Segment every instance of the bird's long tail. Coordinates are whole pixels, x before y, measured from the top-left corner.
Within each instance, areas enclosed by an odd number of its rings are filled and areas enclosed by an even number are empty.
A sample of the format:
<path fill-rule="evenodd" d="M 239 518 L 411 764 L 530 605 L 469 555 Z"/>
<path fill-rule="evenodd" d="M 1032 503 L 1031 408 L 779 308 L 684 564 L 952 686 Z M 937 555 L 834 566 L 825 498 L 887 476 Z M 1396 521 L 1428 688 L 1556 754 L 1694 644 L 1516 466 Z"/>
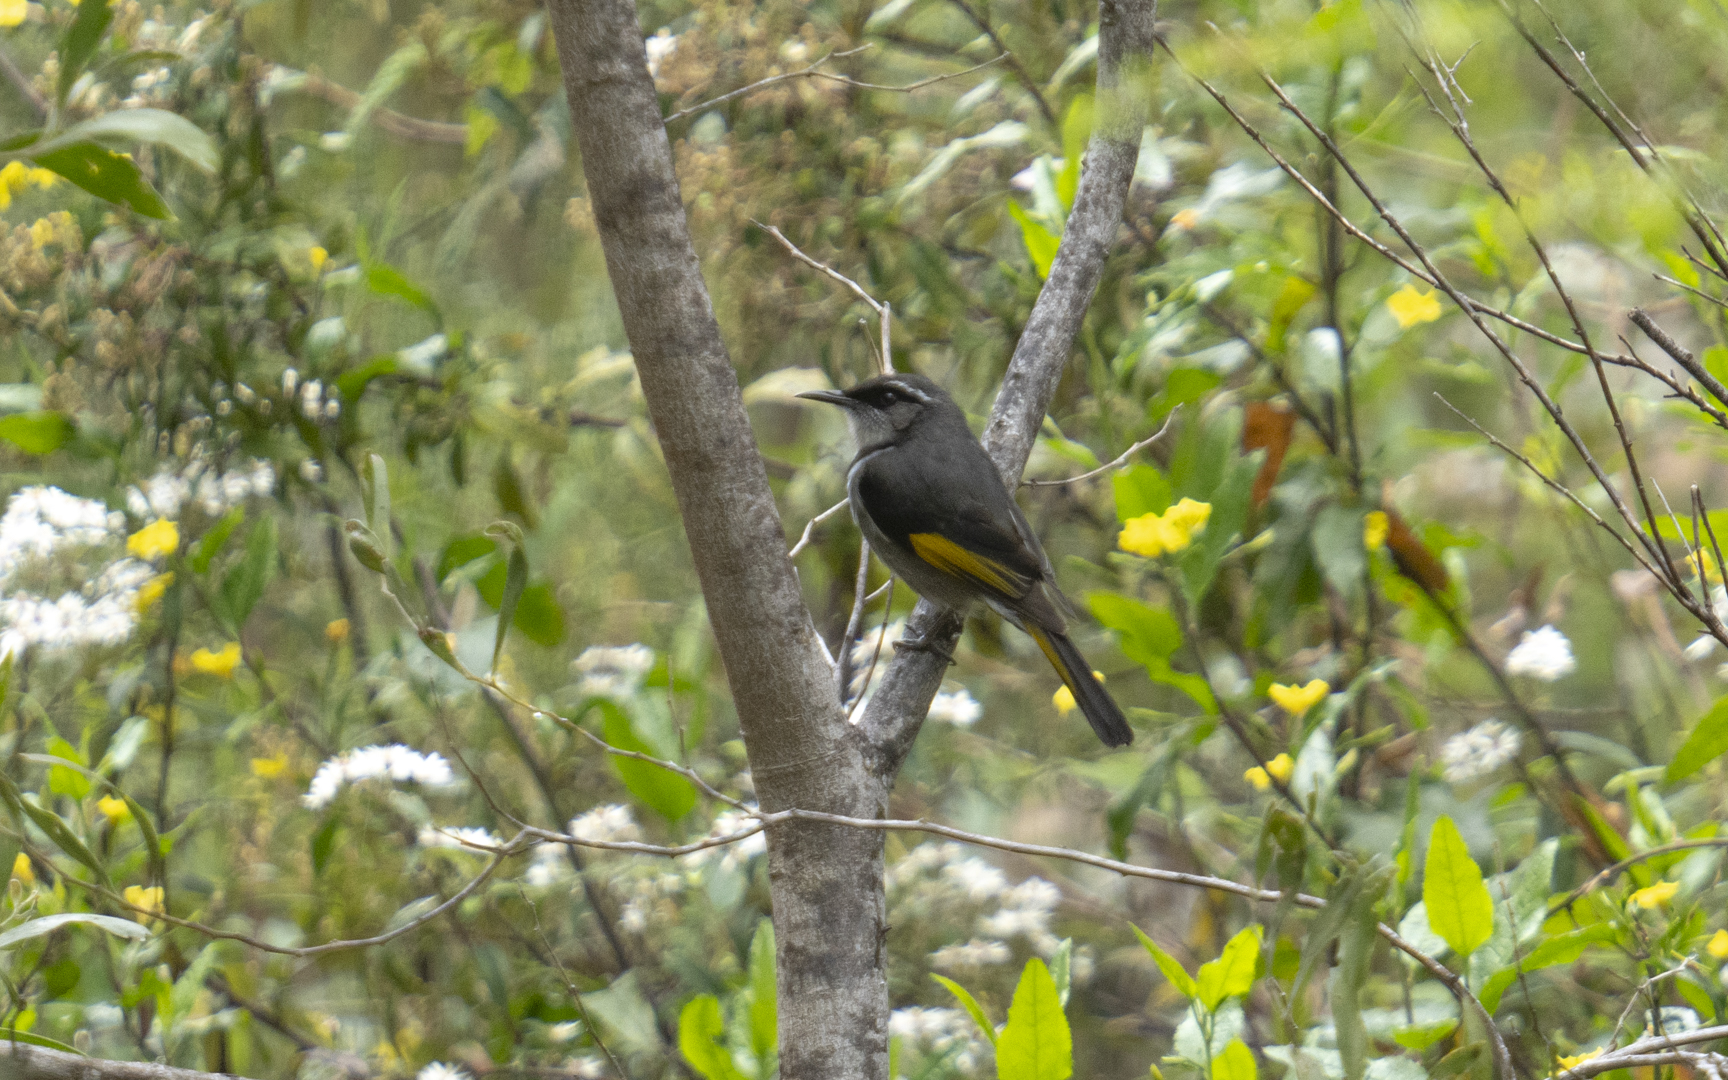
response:
<path fill-rule="evenodd" d="M 1127 745 L 1132 742 L 1134 735 L 1121 710 L 1107 692 L 1079 651 L 1065 634 L 1045 630 L 1027 623 L 1026 628 L 1061 677 L 1096 734 L 1106 745 L 1114 747 Z"/>

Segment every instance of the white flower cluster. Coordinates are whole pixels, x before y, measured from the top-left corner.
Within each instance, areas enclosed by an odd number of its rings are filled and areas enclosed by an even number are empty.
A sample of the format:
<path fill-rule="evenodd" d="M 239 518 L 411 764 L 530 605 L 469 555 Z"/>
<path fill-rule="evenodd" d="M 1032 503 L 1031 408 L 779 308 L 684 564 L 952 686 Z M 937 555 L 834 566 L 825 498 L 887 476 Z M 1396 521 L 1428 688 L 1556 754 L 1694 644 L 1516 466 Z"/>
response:
<path fill-rule="evenodd" d="M 676 51 L 678 40 L 667 27 L 661 27 L 655 35 L 646 39 L 644 45 L 647 68 L 652 78 L 657 78 L 659 68 L 662 62 Z"/>
<path fill-rule="evenodd" d="M 982 707 L 965 688 L 951 693 L 941 692 L 936 694 L 930 706 L 927 716 L 929 720 L 944 722 L 960 727 L 969 727 L 982 716 Z"/>
<path fill-rule="evenodd" d="M 957 1009 L 910 1007 L 894 1010 L 890 1015 L 889 1034 L 928 1054 L 953 1056 L 945 1058 L 955 1069 L 964 1074 L 972 1074 L 986 1055 L 981 1033 L 969 1016 Z"/>
<path fill-rule="evenodd" d="M 472 1080 L 470 1074 L 465 1070 L 459 1067 L 446 1064 L 440 1061 L 434 1061 L 421 1069 L 416 1076 L 416 1080 Z"/>
<path fill-rule="evenodd" d="M 200 458 L 194 458 L 184 469 L 177 472 L 164 466 L 148 481 L 127 491 L 127 508 L 138 518 L 176 518 L 187 502 L 196 502 L 207 515 L 216 518 L 252 496 L 267 497 L 275 490 L 276 474 L 271 462 L 256 458 L 249 466 L 224 473 Z"/>
<path fill-rule="evenodd" d="M 637 840 L 641 838 L 641 832 L 630 809 L 620 804 L 605 804 L 574 818 L 566 825 L 569 835 L 586 840 L 601 842 L 613 842 Z M 565 846 L 558 844 L 540 844 L 534 851 L 533 859 L 525 875 L 526 884 L 535 887 L 546 887 L 571 871 Z"/>
<path fill-rule="evenodd" d="M 593 646 L 586 649 L 572 662 L 572 667 L 578 676 L 580 692 L 588 696 L 628 697 L 638 689 L 643 679 L 654 665 L 655 655 L 651 648 L 638 643 L 626 646 Z"/>
<path fill-rule="evenodd" d="M 941 971 L 971 970 L 981 967 L 1007 963 L 1011 957 L 1011 952 L 1007 944 L 1001 941 L 974 938 L 965 943 L 943 946 L 934 951 L 930 958 L 932 966 Z"/>
<path fill-rule="evenodd" d="M 743 866 L 752 858 L 767 852 L 766 831 L 757 831 L 749 836 L 724 846 L 703 849 L 685 856 L 685 863 L 699 868 L 718 854 L 722 868 L 735 869 Z M 707 835 L 712 838 L 734 834 L 748 827 L 753 819 L 746 814 L 727 809 L 717 815 Z"/>
<path fill-rule="evenodd" d="M 75 497 L 55 487 L 33 486 L 14 493 L 0 519 L 0 658 L 21 652 L 32 645 L 48 648 L 116 644 L 129 638 L 137 626 L 139 589 L 156 575 L 149 565 L 126 557 L 108 564 L 79 590 L 68 590 L 52 599 L 29 590 L 20 579 L 58 553 L 104 546 L 124 535 L 125 515 L 111 511 L 100 501 Z"/>
<path fill-rule="evenodd" d="M 1489 774 L 1516 757 L 1521 745 L 1521 734 L 1497 720 L 1490 719 L 1446 740 L 1440 751 L 1444 777 L 1448 782 L 1459 783 Z"/>
<path fill-rule="evenodd" d="M 455 781 L 449 762 L 436 752 L 423 754 L 401 744 L 367 746 L 341 754 L 322 763 L 314 776 L 302 801 L 309 808 L 320 809 L 332 801 L 344 785 L 372 779 L 382 779 L 394 782 L 413 782 L 430 787 L 448 786 Z"/>
<path fill-rule="evenodd" d="M 1519 644 L 1511 651 L 1506 662 L 1506 671 L 1512 675 L 1527 675 L 1543 681 L 1552 682 L 1574 671 L 1576 664 L 1569 642 L 1563 633 L 1551 625 L 1545 625 L 1537 630 L 1524 633 Z"/>
<path fill-rule="evenodd" d="M 959 898 L 981 906 L 975 926 L 977 935 L 965 945 L 949 945 L 937 950 L 931 961 L 939 967 L 999 963 L 994 945 L 1007 949 L 1006 942 L 1019 936 L 1044 957 L 1053 954 L 1060 943 L 1049 927 L 1062 895 L 1056 885 L 1035 876 L 1011 886 L 1001 870 L 975 856 L 966 855 L 963 847 L 954 843 L 924 843 L 887 870 L 887 887 L 891 897 L 932 907 L 950 906 Z"/>
<path fill-rule="evenodd" d="M 853 698 L 868 698 L 880 683 L 892 653 L 892 643 L 905 637 L 905 619 L 899 619 L 887 625 L 885 630 L 880 628 L 864 633 L 851 645 L 848 658 L 851 672 L 848 693 Z M 854 723 L 862 718 L 863 710 L 861 706 L 853 714 Z M 877 642 L 883 642 L 882 655 L 877 657 Z M 872 657 L 878 660 L 872 668 Z"/>
<path fill-rule="evenodd" d="M 425 827 L 418 833 L 418 843 L 421 847 L 434 848 L 450 848 L 473 851 L 477 848 L 498 848 L 503 846 L 504 841 L 487 830 L 475 827 Z"/>
<path fill-rule="evenodd" d="M 340 416 L 341 405 L 338 397 L 326 397 L 321 379 L 310 379 L 298 384 L 299 409 L 304 417 L 315 423 L 335 419 Z M 295 369 L 289 367 L 283 374 L 283 392 L 286 397 L 294 398 L 298 375 Z"/>

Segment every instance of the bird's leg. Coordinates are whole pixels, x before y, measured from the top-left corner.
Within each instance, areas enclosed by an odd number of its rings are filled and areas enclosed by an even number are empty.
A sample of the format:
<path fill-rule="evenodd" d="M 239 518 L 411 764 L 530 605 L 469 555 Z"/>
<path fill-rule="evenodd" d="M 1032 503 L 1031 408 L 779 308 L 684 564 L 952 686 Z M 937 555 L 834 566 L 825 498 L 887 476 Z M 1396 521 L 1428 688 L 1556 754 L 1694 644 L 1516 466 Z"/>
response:
<path fill-rule="evenodd" d="M 952 650 L 926 638 L 918 638 L 904 637 L 893 642 L 894 648 L 915 651 L 927 652 L 943 658 L 951 666 L 956 663 Z"/>

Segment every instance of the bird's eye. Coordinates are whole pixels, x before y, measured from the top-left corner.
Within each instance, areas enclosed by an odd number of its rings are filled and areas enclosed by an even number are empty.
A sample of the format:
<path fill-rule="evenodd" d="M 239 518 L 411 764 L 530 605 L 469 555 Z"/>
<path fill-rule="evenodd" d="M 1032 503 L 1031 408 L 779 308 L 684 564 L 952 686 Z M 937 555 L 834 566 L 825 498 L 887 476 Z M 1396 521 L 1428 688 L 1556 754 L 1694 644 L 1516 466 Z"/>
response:
<path fill-rule="evenodd" d="M 891 405 L 896 403 L 900 400 L 898 395 L 892 390 L 888 390 L 883 392 L 882 399 L 883 403 L 887 405 Z"/>

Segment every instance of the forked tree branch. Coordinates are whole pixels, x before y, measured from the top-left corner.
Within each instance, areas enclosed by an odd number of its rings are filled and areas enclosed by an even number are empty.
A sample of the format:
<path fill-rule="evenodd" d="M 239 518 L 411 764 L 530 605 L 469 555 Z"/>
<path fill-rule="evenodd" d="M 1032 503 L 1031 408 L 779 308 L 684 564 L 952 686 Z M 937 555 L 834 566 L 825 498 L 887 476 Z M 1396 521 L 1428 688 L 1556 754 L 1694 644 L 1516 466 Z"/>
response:
<path fill-rule="evenodd" d="M 1151 102 L 1151 65 L 1156 42 L 1156 3 L 1152 0 L 1101 0 L 1096 117 L 1073 207 L 1051 270 L 1015 349 L 981 440 L 1011 491 L 1018 483 L 1117 235 Z M 922 600 L 908 621 L 908 636 L 934 644 L 937 650 L 903 650 L 892 661 L 860 724 L 877 752 L 873 767 L 879 779 L 891 780 L 911 746 L 948 664 L 942 653 L 951 651 L 962 627 L 957 617 Z"/>

